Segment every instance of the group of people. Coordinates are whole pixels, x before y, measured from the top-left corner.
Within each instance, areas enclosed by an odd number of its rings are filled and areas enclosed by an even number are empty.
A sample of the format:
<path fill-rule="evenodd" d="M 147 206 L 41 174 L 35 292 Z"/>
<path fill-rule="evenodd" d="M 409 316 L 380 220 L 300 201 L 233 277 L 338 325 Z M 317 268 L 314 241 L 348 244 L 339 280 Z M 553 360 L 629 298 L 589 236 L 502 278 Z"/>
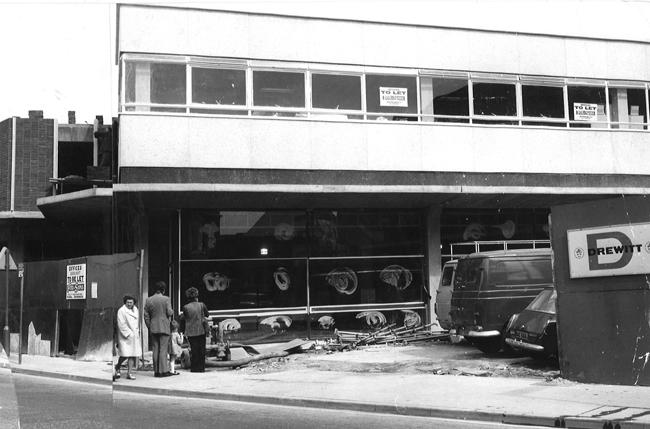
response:
<path fill-rule="evenodd" d="M 191 372 L 205 372 L 205 365 L 206 335 L 208 331 L 208 320 L 209 314 L 206 305 L 198 300 L 199 294 L 197 288 L 191 287 L 185 292 L 189 302 L 182 309 L 179 322 L 175 320 L 170 298 L 164 295 L 167 288 L 165 282 L 160 281 L 155 284 L 155 293 L 145 301 L 143 318 L 150 334 L 154 375 L 156 377 L 166 377 L 179 374 L 175 369 L 175 363 L 181 354 L 181 347 L 183 343 L 183 334 L 187 337 L 190 349 Z M 124 295 L 123 300 L 124 305 L 117 311 L 117 336 L 118 360 L 115 366 L 114 380 L 121 377 L 121 366 L 127 361 L 127 373 L 126 378 L 132 380 L 136 378 L 133 372 L 137 367 L 137 360 L 142 354 L 140 335 L 139 313 L 136 305 L 136 298 L 130 295 Z"/>

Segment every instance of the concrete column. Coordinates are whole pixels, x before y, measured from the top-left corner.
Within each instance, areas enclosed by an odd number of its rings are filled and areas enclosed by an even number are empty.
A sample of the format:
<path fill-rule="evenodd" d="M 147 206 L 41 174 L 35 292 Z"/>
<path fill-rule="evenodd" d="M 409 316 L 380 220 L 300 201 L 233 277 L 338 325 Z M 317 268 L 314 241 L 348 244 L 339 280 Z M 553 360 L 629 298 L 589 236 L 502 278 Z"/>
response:
<path fill-rule="evenodd" d="M 143 208 L 139 205 L 137 213 L 134 217 L 133 227 L 134 229 L 134 244 L 133 252 L 139 252 L 144 251 L 143 255 L 142 270 L 139 274 L 142 279 L 142 292 L 138 298 L 141 323 L 141 327 L 143 335 L 143 351 L 148 351 L 148 330 L 144 323 L 143 314 L 145 301 L 149 295 L 148 287 L 149 281 L 148 270 L 149 248 L 148 244 L 149 226 L 148 218 Z"/>
<path fill-rule="evenodd" d="M 437 317 L 434 306 L 441 274 L 441 227 L 440 223 L 441 213 L 441 208 L 437 206 L 432 206 L 427 209 L 426 218 L 426 253 L 427 261 L 426 268 L 427 272 L 429 289 L 431 297 L 429 304 L 429 323 L 437 321 Z"/>

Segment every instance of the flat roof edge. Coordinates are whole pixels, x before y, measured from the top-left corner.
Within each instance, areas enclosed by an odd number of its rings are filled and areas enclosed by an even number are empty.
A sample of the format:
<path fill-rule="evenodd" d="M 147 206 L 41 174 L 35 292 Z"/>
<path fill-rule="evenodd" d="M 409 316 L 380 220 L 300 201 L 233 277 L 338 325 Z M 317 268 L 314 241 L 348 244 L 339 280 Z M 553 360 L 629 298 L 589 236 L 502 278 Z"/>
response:
<path fill-rule="evenodd" d="M 91 198 L 111 198 L 113 194 L 113 188 L 92 188 L 79 191 L 52 196 L 37 198 L 37 205 L 39 207 L 44 206 L 77 200 Z"/>

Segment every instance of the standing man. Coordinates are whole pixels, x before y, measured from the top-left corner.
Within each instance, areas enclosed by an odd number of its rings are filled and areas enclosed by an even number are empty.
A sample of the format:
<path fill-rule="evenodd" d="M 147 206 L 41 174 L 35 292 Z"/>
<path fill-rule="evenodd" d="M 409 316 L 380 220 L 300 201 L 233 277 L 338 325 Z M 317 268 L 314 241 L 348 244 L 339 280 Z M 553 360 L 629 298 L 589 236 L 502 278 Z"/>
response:
<path fill-rule="evenodd" d="M 158 281 L 155 285 L 155 294 L 147 298 L 144 308 L 144 321 L 151 334 L 152 342 L 154 377 L 164 377 L 171 376 L 167 355 L 169 350 L 170 332 L 170 325 L 173 312 L 170 299 L 164 295 L 166 288 L 166 284 L 162 281 Z"/>

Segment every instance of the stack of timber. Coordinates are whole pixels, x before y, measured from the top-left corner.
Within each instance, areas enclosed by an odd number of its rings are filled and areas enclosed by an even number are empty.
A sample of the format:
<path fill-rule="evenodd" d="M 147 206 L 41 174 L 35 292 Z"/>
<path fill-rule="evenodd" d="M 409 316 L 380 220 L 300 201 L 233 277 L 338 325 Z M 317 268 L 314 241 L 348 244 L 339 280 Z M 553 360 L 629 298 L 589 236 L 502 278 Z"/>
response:
<path fill-rule="evenodd" d="M 350 346 L 346 348 L 353 348 L 364 345 L 383 344 L 407 344 L 415 342 L 447 339 L 450 334 L 446 331 L 439 331 L 433 332 L 427 329 L 435 324 L 429 324 L 416 327 L 409 327 L 403 326 L 396 329 L 396 324 L 390 324 L 372 332 L 361 332 L 334 330 L 334 336 L 341 345 Z"/>

